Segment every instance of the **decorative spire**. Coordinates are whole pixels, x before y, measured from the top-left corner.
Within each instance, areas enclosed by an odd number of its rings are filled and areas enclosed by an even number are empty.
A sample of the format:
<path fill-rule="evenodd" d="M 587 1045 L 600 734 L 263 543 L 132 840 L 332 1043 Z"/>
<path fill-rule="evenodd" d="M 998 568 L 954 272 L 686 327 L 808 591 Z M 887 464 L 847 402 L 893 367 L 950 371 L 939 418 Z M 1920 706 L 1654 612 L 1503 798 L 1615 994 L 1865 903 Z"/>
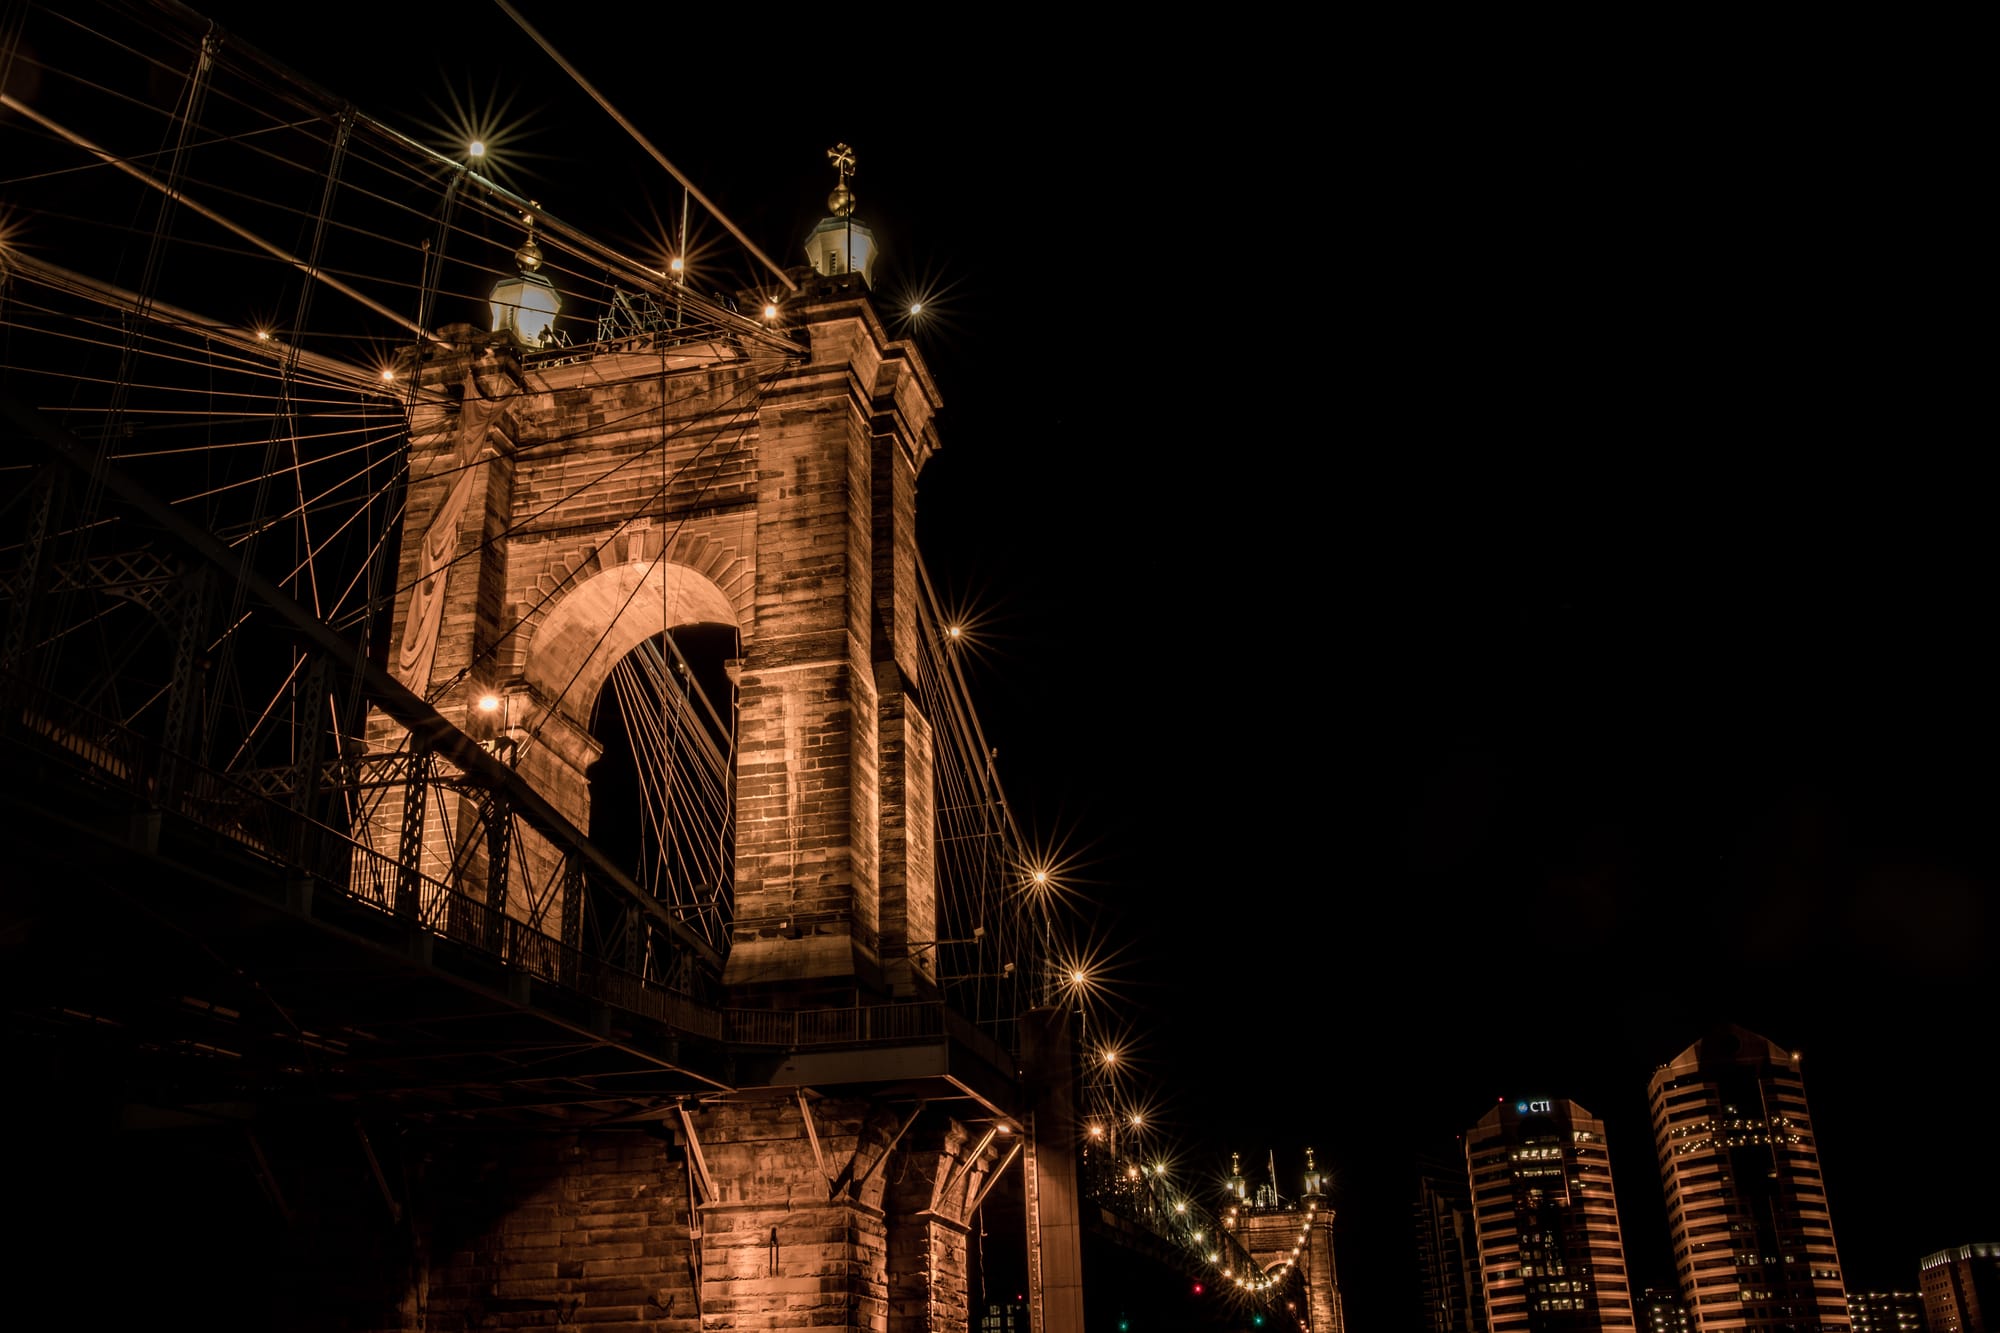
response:
<path fill-rule="evenodd" d="M 503 278 L 493 286 L 490 297 L 494 333 L 508 333 L 518 346 L 540 348 L 549 336 L 563 302 L 550 278 L 537 272 L 543 263 L 543 254 L 534 237 L 535 219 L 533 213 L 524 213 L 522 219 L 527 227 L 527 239 L 513 254 L 518 270 L 517 275 Z"/>
<path fill-rule="evenodd" d="M 515 253 L 514 258 L 521 272 L 532 273 L 539 269 L 543 261 L 543 254 L 535 239 L 535 216 L 531 213 L 525 213 L 522 218 L 527 227 L 527 237 L 523 244 Z"/>
<path fill-rule="evenodd" d="M 852 215 L 855 204 L 855 196 L 847 184 L 855 169 L 856 156 L 851 146 L 842 142 L 827 150 L 827 155 L 837 173 L 837 186 L 828 197 L 828 209 L 833 216 L 845 218 Z"/>
<path fill-rule="evenodd" d="M 805 244 L 807 258 L 815 272 L 824 276 L 860 275 L 864 284 L 871 281 L 876 250 L 872 230 L 853 217 L 856 200 L 848 182 L 855 169 L 856 154 L 852 146 L 842 142 L 825 151 L 837 174 L 836 186 L 826 199 L 830 213 L 815 228 Z"/>

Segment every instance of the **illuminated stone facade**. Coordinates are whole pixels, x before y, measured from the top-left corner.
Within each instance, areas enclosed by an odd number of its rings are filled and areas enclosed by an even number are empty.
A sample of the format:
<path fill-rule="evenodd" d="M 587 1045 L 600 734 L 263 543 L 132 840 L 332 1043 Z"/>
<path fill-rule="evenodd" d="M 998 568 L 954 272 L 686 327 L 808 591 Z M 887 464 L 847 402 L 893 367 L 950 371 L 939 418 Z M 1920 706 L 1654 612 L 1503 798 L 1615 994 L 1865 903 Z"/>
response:
<path fill-rule="evenodd" d="M 494 746 L 568 821 L 589 832 L 589 768 L 603 752 L 590 730 L 593 707 L 614 665 L 641 643 L 682 624 L 723 624 L 738 633 L 734 914 L 725 980 L 740 1003 L 800 1006 L 859 991 L 900 998 L 934 994 L 936 920 L 932 827 L 932 729 L 924 705 L 905 686 L 917 673 L 915 479 L 935 447 L 936 390 L 909 344 L 889 339 L 856 277 L 811 277 L 784 316 L 811 351 L 802 363 L 730 342 L 634 344 L 522 361 L 515 348 L 467 326 L 452 328 L 415 363 L 408 498 L 388 654 L 391 672 L 467 733 Z M 479 898 L 483 853 L 472 808 L 423 810 L 418 839 L 394 790 L 377 805 L 372 823 L 379 864 L 420 840 L 428 879 Z M 559 857 L 530 836 L 505 894 L 507 914 L 555 935 L 563 922 Z M 407 747 L 402 730 L 377 713 L 369 719 L 368 750 L 381 761 Z"/>
<path fill-rule="evenodd" d="M 1655 1071 L 1648 1090 L 1676 1274 L 1695 1330 L 1848 1330 L 1851 1323 L 1798 1055 L 1732 1024 L 1704 1038 Z"/>
<path fill-rule="evenodd" d="M 1488 1329 L 1491 1333 L 1632 1330 L 1635 1324 L 1603 1123 L 1577 1104 L 1563 1099 L 1534 1098 L 1497 1104 L 1464 1137 Z"/>
<path fill-rule="evenodd" d="M 550 1327 L 665 1330 L 818 1328 L 916 1333 L 966 1333 L 969 1203 L 980 1196 L 997 1159 L 961 1126 L 941 1116 L 923 1117 L 898 1139 L 898 1117 L 868 1100 L 773 1095 L 693 1108 L 684 1130 L 486 1138 L 483 1154 L 429 1159 L 450 1190 L 420 1218 L 430 1254 L 393 1329 Z"/>
<path fill-rule="evenodd" d="M 1265 1277 L 1284 1279 L 1288 1266 L 1297 1269 L 1307 1302 L 1300 1322 L 1313 1333 L 1345 1333 L 1344 1311 L 1333 1247 L 1334 1211 L 1317 1191 L 1304 1195 L 1296 1204 L 1263 1206 L 1240 1204 L 1225 1210 L 1224 1226 L 1248 1251 Z"/>

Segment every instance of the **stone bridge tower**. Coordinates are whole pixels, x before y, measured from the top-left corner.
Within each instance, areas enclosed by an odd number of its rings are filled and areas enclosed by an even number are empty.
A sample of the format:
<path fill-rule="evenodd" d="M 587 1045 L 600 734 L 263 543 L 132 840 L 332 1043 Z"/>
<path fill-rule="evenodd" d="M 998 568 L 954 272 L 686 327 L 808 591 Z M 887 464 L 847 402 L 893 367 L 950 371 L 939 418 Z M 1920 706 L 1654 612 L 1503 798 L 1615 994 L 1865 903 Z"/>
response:
<path fill-rule="evenodd" d="M 512 765 L 536 792 L 582 830 L 590 830 L 591 711 L 614 666 L 640 643 L 685 624 L 724 625 L 737 635 L 734 902 L 722 979 L 727 1007 L 776 1011 L 936 998 L 932 703 L 917 693 L 916 480 L 937 444 L 938 391 L 913 345 L 889 337 L 867 294 L 872 245 L 842 178 L 834 226 L 822 224 L 773 327 L 796 341 L 791 353 L 767 339 L 642 337 L 527 355 L 518 336 L 455 325 L 415 361 L 409 492 L 387 663 L 402 682 Z M 644 1139 L 590 1134 L 506 1168 L 535 1220 L 492 1218 L 482 1241 L 438 1260 L 430 1278 L 434 1318 L 509 1301 L 596 1304 L 607 1283 L 626 1290 L 631 1320 L 675 1319 L 679 1328 L 965 1331 L 968 1224 L 1026 1126 L 989 1099 L 929 1102 L 907 1073 L 803 1056 L 745 1078 L 727 1094 L 658 1110 Z M 475 833 L 479 812 L 426 810 L 391 794 L 377 819 L 379 852 L 421 845 L 425 866 L 501 866 Z M 494 870 L 492 904 L 554 936 L 575 916 L 554 847 L 525 833 L 511 874 Z M 394 722 L 372 717 L 367 743 L 380 756 L 405 743 Z"/>
<path fill-rule="evenodd" d="M 739 1003 L 789 1005 L 930 993 L 934 954 L 911 944 L 936 939 L 931 841 L 932 735 L 926 704 L 911 693 L 916 651 L 915 479 L 936 445 L 937 390 L 912 345 L 888 338 L 857 272 L 824 277 L 802 270 L 803 288 L 783 311 L 784 324 L 809 351 L 801 360 L 722 341 L 690 345 L 638 338 L 571 358 L 523 359 L 507 339 L 455 325 L 420 360 L 411 435 L 411 474 L 389 652 L 390 671 L 469 733 L 497 744 L 533 788 L 585 832 L 590 825 L 588 770 L 603 750 L 590 731 L 592 711 L 613 667 L 640 643 L 685 624 L 718 624 L 736 631 L 738 705 L 734 914 L 725 980 Z M 558 873 L 548 848 L 529 845 L 507 895 L 510 914 L 558 929 Z M 445 828 L 478 829 L 471 811 L 422 813 L 427 866 L 478 863 L 480 849 L 445 845 Z M 402 733 L 379 715 L 371 723 L 370 750 L 394 750 Z M 404 806 L 390 800 L 375 821 L 383 839 L 402 827 Z"/>
<path fill-rule="evenodd" d="M 1322 1177 L 1308 1148 L 1304 1191 L 1294 1204 L 1279 1201 L 1274 1187 L 1258 1192 L 1258 1203 L 1242 1202 L 1226 1210 L 1224 1225 L 1248 1251 L 1262 1273 L 1273 1278 L 1283 1278 L 1294 1268 L 1302 1284 L 1306 1302 L 1305 1325 L 1312 1333 L 1346 1333 L 1333 1245 L 1334 1210 L 1325 1202 Z M 1240 1173 L 1232 1178 L 1240 1193 Z"/>

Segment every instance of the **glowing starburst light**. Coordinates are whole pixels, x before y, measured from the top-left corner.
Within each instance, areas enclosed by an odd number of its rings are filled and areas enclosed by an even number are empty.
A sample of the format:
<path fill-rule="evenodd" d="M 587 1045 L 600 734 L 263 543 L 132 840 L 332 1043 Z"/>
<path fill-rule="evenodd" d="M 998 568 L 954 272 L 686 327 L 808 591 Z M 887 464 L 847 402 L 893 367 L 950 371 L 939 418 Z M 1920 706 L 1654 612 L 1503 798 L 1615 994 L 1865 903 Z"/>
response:
<path fill-rule="evenodd" d="M 19 250 L 22 228 L 11 211 L 0 204 L 0 278 L 4 278 L 9 271 L 14 253 Z"/>
<path fill-rule="evenodd" d="M 927 273 L 903 284 L 890 294 L 897 312 L 895 332 L 899 335 L 915 335 L 920 332 L 927 338 L 954 339 L 957 329 L 951 293 L 958 284 L 956 280 L 946 280 L 935 273 Z"/>
<path fill-rule="evenodd" d="M 456 88 L 446 90 L 446 104 L 430 103 L 432 122 L 425 139 L 440 156 L 456 161 L 490 179 L 503 182 L 515 174 L 527 158 L 548 156 L 523 152 L 521 146 L 528 137 L 526 116 L 513 111 L 514 94 L 494 90 L 482 95 L 468 88 L 462 92 Z"/>

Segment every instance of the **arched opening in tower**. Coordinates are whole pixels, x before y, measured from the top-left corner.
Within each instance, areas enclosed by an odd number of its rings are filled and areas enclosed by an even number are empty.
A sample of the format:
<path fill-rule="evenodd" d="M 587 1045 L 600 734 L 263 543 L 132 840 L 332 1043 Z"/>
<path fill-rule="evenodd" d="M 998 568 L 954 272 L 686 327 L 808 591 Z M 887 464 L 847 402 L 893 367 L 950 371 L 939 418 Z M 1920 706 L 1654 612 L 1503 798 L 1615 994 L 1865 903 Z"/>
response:
<path fill-rule="evenodd" d="M 591 838 L 670 912 L 719 951 L 725 949 L 733 913 L 734 783 L 737 693 L 733 674 L 739 648 L 736 628 L 720 624 L 690 624 L 642 642 L 614 666 L 592 709 L 591 731 L 604 749 L 589 771 Z M 673 955 L 659 931 L 648 927 L 644 971 L 649 980 L 669 981 L 666 960 Z"/>

